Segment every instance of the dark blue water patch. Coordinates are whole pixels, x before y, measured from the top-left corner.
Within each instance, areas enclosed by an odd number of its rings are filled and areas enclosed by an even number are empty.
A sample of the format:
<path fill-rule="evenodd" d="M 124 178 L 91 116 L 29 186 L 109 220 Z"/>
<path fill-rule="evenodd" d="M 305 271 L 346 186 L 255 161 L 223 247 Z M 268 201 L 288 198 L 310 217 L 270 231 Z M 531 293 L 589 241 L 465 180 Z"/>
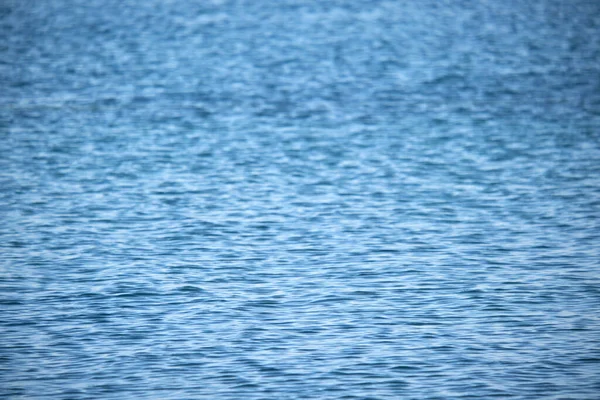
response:
<path fill-rule="evenodd" d="M 600 173 L 598 77 L 600 14 L 595 2 L 550 0 L 535 4 L 476 4 L 455 0 L 443 2 L 338 2 L 284 1 L 273 4 L 240 1 L 106 2 L 63 0 L 49 4 L 7 1 L 0 8 L 0 210 L 0 383 L 0 395 L 9 398 L 133 398 L 306 399 L 593 398 L 599 389 L 598 304 Z"/>

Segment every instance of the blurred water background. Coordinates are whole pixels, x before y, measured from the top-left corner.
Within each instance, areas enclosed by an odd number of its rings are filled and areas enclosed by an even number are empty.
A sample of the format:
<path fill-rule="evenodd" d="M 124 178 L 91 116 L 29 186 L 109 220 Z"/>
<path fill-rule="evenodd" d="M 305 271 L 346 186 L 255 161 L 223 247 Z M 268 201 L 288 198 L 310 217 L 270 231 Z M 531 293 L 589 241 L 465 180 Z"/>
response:
<path fill-rule="evenodd" d="M 595 399 L 600 390 L 600 5 L 596 0 L 483 1 L 443 0 L 398 1 L 88 0 L 2 0 L 0 8 L 0 397 L 10 399 Z"/>

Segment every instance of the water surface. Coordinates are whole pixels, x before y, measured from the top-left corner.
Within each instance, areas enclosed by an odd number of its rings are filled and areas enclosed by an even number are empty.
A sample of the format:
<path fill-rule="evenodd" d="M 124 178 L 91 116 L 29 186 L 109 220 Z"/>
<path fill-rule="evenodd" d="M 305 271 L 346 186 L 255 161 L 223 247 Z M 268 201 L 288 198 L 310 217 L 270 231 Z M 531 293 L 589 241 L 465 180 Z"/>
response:
<path fill-rule="evenodd" d="M 530 5 L 515 1 L 473 3 L 465 1 L 135 1 L 57 0 L 48 2 L 6 0 L 0 8 L 0 397 L 15 399 L 490 399 L 592 399 L 600 390 L 600 5 L 593 1 L 542 0 Z"/>

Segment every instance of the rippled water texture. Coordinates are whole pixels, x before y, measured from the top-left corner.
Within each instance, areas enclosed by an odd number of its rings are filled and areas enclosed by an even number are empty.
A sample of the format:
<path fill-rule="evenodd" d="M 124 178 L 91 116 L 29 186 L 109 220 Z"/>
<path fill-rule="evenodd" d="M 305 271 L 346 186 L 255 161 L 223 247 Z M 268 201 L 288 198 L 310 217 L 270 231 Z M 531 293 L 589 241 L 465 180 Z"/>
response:
<path fill-rule="evenodd" d="M 10 399 L 490 399 L 593 399 L 600 393 L 600 5 L 595 0 L 484 1 L 331 1 L 3 0 L 0 13 L 0 397 Z"/>

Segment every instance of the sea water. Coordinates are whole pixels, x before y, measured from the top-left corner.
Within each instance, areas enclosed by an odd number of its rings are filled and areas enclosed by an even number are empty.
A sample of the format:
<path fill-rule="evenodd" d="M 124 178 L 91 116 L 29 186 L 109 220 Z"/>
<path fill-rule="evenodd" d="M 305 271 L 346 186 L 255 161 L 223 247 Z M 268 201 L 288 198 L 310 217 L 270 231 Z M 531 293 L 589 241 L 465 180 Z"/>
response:
<path fill-rule="evenodd" d="M 0 10 L 0 397 L 10 399 L 593 399 L 600 393 L 600 5 L 593 0 L 487 1 L 330 1 L 4 0 Z"/>

